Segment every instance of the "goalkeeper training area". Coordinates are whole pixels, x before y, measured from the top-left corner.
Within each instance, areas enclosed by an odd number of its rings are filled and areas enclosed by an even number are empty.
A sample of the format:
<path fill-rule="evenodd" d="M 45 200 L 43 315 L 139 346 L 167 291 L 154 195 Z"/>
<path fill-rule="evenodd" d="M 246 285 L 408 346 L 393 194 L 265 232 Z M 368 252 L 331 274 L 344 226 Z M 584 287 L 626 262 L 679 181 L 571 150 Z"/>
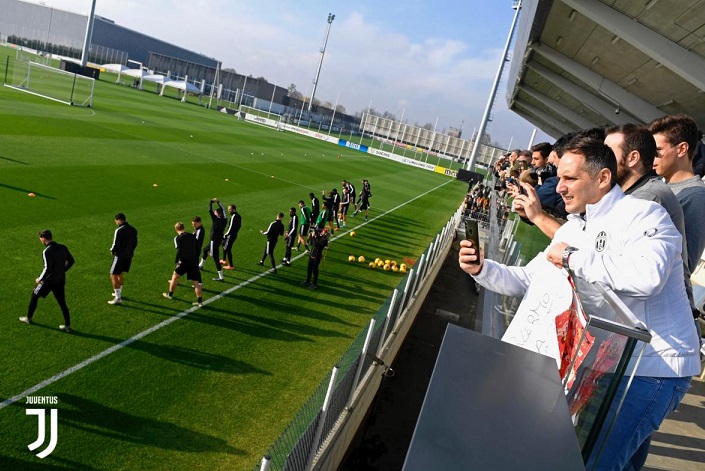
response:
<path fill-rule="evenodd" d="M 91 107 L 92 103 L 95 84 L 95 79 L 69 72 L 44 64 L 32 61 L 25 62 L 20 60 L 14 61 L 11 65 L 9 55 L 5 61 L 4 86 L 65 104 L 80 106 Z"/>
<path fill-rule="evenodd" d="M 370 268 L 369 261 L 391 259 L 413 266 L 459 206 L 467 186 L 451 177 L 305 136 L 254 124 L 227 114 L 115 84 L 115 76 L 106 73 L 92 85 L 60 72 L 1 58 L 0 71 L 13 87 L 0 87 L 0 195 L 4 204 L 1 232 L 6 268 L 0 271 L 4 312 L 0 334 L 5 363 L 0 388 L 0 428 L 6 431 L 0 445 L 1 469 L 157 469 L 174 470 L 253 469 L 345 353 L 404 279 L 403 273 Z M 346 230 L 337 232 L 323 258 L 317 291 L 300 284 L 306 277 L 307 255 L 294 251 L 291 267 L 280 267 L 276 275 L 257 265 L 266 242 L 260 231 L 307 196 L 338 188 L 343 178 L 359 186 L 363 178 L 370 180 L 373 195 L 368 222 L 349 216 Z M 174 224 L 200 215 L 209 230 L 208 201 L 215 196 L 242 214 L 242 228 L 233 249 L 235 270 L 225 272 L 225 282 L 211 281 L 216 274 L 212 257 L 203 270 L 205 306 L 193 308 L 194 293 L 184 278 L 171 300 L 162 297 L 174 267 Z M 19 322 L 43 265 L 38 231 L 50 228 L 56 241 L 68 246 L 77 262 L 67 274 L 66 291 L 74 332 L 68 335 L 57 328 L 63 321 L 54 297 L 41 298 L 32 326 Z M 109 276 L 115 214 L 121 211 L 139 232 L 139 244 L 124 285 L 122 306 L 108 305 L 112 292 Z M 50 409 L 56 410 L 58 433 L 53 451 L 43 459 L 27 446 L 38 440 L 38 417 L 28 410 L 46 409 L 46 443 L 50 435 Z M 58 103 L 85 103 L 95 86 L 96 103 L 90 108 Z M 284 255 L 283 240 L 274 251 L 278 263 Z M 350 262 L 349 256 L 364 257 L 368 263 Z"/>

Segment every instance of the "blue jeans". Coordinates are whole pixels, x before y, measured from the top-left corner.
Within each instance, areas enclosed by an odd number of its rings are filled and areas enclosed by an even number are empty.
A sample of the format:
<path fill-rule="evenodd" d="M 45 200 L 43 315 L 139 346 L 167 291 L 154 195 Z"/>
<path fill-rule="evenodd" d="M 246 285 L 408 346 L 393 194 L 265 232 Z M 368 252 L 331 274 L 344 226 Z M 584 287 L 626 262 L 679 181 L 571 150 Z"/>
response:
<path fill-rule="evenodd" d="M 611 406 L 602 429 L 586 465 L 586 470 L 613 470 L 620 471 L 641 469 L 646 459 L 652 434 L 669 414 L 674 411 L 686 393 L 690 385 L 691 378 L 665 378 L 636 376 L 633 380 L 616 421 L 604 445 L 602 445 L 627 385 L 628 377 L 622 377 L 615 399 Z"/>

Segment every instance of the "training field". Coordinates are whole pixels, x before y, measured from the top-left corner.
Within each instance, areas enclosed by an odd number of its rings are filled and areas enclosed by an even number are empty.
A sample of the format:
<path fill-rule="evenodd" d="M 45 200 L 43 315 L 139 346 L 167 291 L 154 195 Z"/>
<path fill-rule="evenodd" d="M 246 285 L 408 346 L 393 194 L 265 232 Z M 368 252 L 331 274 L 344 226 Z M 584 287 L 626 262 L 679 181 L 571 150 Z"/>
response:
<path fill-rule="evenodd" d="M 104 81 L 96 82 L 94 108 L 71 107 L 0 86 L 0 198 L 2 202 L 0 292 L 2 298 L 0 404 L 0 469 L 171 470 L 252 469 L 404 275 L 348 262 L 348 255 L 416 260 L 461 202 L 467 185 L 439 175 L 307 138 L 246 123 L 225 114 Z M 258 232 L 312 191 L 339 189 L 341 178 L 351 179 L 359 190 L 362 177 L 370 180 L 374 196 L 368 224 L 358 216 L 334 239 L 322 265 L 318 291 L 311 291 L 298 283 L 305 278 L 307 258 L 301 253 L 275 276 L 254 263 L 260 259 L 265 240 Z M 173 224 L 200 215 L 209 230 L 208 202 L 213 196 L 237 205 L 244 224 L 234 248 L 236 271 L 225 271 L 226 283 L 215 282 L 213 260 L 209 259 L 204 272 L 205 307 L 191 310 L 194 292 L 183 283 L 171 301 L 162 297 L 174 265 Z M 68 245 L 77 262 L 67 276 L 67 297 L 75 333 L 66 335 L 56 327 L 64 321 L 52 296 L 40 301 L 33 326 L 21 324 L 35 279 L 42 271 L 41 244 L 36 233 L 51 228 L 56 241 Z M 116 212 L 124 212 L 139 232 L 139 246 L 125 285 L 123 306 L 108 306 L 112 291 L 108 276 Z M 58 440 L 54 453 L 41 460 L 26 447 L 37 438 L 37 416 L 25 415 L 28 408 L 58 409 Z M 57 397 L 57 405 L 29 406 L 23 392 L 32 397 Z M 276 248 L 276 260 L 283 258 L 283 240 Z"/>

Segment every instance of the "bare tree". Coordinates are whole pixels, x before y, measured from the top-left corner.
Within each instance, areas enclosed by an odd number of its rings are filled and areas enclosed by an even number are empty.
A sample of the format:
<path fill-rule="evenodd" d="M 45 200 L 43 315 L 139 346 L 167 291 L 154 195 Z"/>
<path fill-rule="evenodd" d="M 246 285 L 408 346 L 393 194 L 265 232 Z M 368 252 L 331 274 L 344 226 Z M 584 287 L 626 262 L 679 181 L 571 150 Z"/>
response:
<path fill-rule="evenodd" d="M 295 84 L 293 83 L 291 83 L 287 89 L 288 95 L 289 96 L 293 97 L 296 92 L 297 94 L 297 88 Z"/>
<path fill-rule="evenodd" d="M 335 110 L 337 113 L 346 114 L 346 109 L 342 104 L 338 104 L 335 109 Z"/>
<path fill-rule="evenodd" d="M 394 121 L 396 120 L 396 116 L 392 113 L 388 111 L 384 111 L 384 113 L 380 116 L 383 118 L 385 118 Z"/>
<path fill-rule="evenodd" d="M 325 101 L 320 105 L 323 107 L 332 110 L 334 106 L 330 101 Z"/>

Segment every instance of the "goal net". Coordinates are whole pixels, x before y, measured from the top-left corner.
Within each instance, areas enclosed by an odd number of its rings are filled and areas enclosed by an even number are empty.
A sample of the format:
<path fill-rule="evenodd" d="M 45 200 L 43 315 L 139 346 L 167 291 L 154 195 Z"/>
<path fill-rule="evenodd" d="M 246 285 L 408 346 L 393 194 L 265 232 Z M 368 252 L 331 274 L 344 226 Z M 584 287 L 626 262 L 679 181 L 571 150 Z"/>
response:
<path fill-rule="evenodd" d="M 4 85 L 25 92 L 70 105 L 91 107 L 94 91 L 94 79 L 34 62 L 25 63 L 16 61 L 11 72 L 6 74 Z"/>
<path fill-rule="evenodd" d="M 25 63 L 29 62 L 33 62 L 45 65 L 50 65 L 50 54 L 35 50 L 26 48 L 22 46 L 16 46 L 16 61 Z"/>
<path fill-rule="evenodd" d="M 244 105 L 240 105 L 239 110 L 241 113 L 240 117 L 252 122 L 279 129 L 282 118 L 281 114 L 278 114 Z"/>

